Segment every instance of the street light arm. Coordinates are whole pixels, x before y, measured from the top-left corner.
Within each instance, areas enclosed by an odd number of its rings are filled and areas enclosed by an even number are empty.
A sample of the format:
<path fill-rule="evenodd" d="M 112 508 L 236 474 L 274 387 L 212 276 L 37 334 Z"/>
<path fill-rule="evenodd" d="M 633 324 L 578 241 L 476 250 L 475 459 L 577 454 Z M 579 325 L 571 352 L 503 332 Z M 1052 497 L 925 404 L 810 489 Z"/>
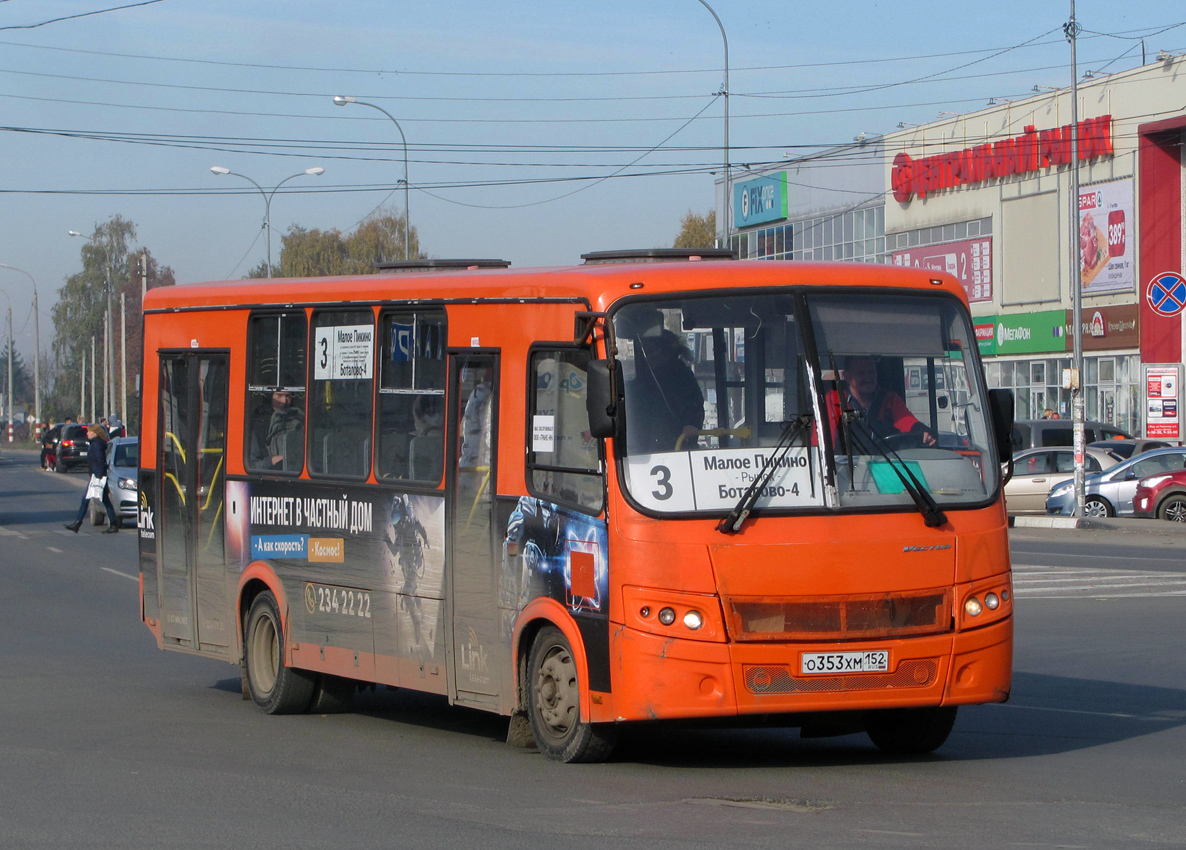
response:
<path fill-rule="evenodd" d="M 353 103 L 374 108 L 386 116 L 396 127 L 400 135 L 403 148 L 404 162 L 405 229 L 404 260 L 410 260 L 410 202 L 409 161 L 406 137 L 398 121 L 388 111 L 377 105 L 369 102 L 360 101 L 353 97 L 340 95 L 333 98 L 334 105 L 343 106 Z"/>
<path fill-rule="evenodd" d="M 723 157 L 724 178 L 723 189 L 723 202 L 724 221 L 721 228 L 722 238 L 722 247 L 727 247 L 730 223 L 731 191 L 729 121 L 729 50 L 727 36 L 722 22 L 717 14 L 705 0 L 698 0 L 710 13 L 720 29 L 724 47 L 724 76 L 722 92 L 724 103 L 724 134 Z"/>

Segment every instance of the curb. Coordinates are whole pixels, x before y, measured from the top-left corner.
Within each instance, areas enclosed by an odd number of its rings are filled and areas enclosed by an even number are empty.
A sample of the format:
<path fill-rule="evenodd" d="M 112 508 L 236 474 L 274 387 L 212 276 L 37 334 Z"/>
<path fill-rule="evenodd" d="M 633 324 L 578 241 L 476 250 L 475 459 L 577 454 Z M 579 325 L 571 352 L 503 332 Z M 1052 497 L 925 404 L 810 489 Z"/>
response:
<path fill-rule="evenodd" d="M 1010 528 L 1030 528 L 1072 530 L 1083 530 L 1136 533 L 1146 536 L 1172 537 L 1186 539 L 1186 523 L 1179 523 L 1140 518 L 1117 518 L 1101 519 L 1055 516 L 1029 515 L 1010 515 L 1008 523 Z"/>

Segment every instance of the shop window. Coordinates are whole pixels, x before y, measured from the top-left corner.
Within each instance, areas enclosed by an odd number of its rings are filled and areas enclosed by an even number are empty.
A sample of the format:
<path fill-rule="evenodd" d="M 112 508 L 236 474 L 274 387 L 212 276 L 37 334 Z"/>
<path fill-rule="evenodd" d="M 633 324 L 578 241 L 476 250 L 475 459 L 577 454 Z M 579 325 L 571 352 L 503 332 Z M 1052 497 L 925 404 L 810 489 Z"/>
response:
<path fill-rule="evenodd" d="M 532 390 L 529 408 L 530 441 L 528 455 L 528 475 L 531 493 L 542 498 L 573 505 L 594 513 L 600 513 L 603 501 L 604 483 L 600 472 L 599 443 L 589 436 L 586 376 L 590 353 L 585 349 L 549 348 L 532 351 L 530 362 Z"/>
<path fill-rule="evenodd" d="M 371 428 L 374 380 L 375 338 L 374 316 L 370 309 L 358 310 L 325 310 L 314 313 L 311 337 L 312 357 L 308 444 L 308 464 L 311 475 L 355 478 L 366 478 L 370 469 Z"/>
<path fill-rule="evenodd" d="M 381 342 L 379 404 L 375 465 L 377 478 L 413 481 L 438 484 L 444 467 L 444 440 L 446 361 L 446 319 L 443 311 L 385 312 L 380 319 Z"/>
<path fill-rule="evenodd" d="M 1030 364 L 1030 383 L 1033 385 L 1041 385 L 1046 383 L 1046 364 L 1042 361 L 1035 361 Z"/>
<path fill-rule="evenodd" d="M 1111 358 L 1101 358 L 1099 361 L 1099 379 L 1100 383 L 1111 383 L 1115 381 L 1115 360 Z"/>
<path fill-rule="evenodd" d="M 249 469 L 297 475 L 301 472 L 304 460 L 305 432 L 307 323 L 304 311 L 295 310 L 289 312 L 253 315 L 249 321 L 246 406 L 248 421 L 245 443 L 246 465 Z"/>

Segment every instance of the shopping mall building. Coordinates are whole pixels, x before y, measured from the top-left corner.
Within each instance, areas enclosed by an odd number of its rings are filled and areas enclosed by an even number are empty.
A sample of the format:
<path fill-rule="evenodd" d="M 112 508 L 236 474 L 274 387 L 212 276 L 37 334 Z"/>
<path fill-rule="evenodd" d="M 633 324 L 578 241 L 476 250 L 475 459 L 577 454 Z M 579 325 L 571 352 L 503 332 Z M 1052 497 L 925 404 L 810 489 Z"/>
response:
<path fill-rule="evenodd" d="M 730 216 L 718 208 L 718 220 L 729 220 L 731 242 L 742 258 L 865 261 L 927 267 L 951 272 L 965 285 L 990 386 L 1014 389 L 1018 419 L 1037 418 L 1046 407 L 1070 416 L 1070 390 L 1062 386 L 1072 355 L 1072 278 L 1082 275 L 1083 384 L 1087 418 L 1102 420 L 1132 432 L 1183 440 L 1177 392 L 1183 376 L 1186 231 L 1183 226 L 1186 191 L 1186 57 L 1169 57 L 1128 72 L 1086 80 L 1079 85 L 1079 196 L 1072 205 L 1071 91 L 1061 89 L 865 139 L 733 180 Z"/>

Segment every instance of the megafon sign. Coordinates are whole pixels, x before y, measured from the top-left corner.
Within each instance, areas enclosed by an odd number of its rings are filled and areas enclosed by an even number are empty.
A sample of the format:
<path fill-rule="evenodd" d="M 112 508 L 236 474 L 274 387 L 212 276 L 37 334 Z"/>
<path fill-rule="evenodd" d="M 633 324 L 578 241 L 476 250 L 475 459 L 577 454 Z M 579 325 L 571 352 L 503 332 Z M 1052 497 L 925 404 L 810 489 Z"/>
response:
<path fill-rule="evenodd" d="M 1037 131 L 1034 125 L 1026 126 L 1022 135 L 998 140 L 958 151 L 915 159 L 903 151 L 895 156 L 891 176 L 891 184 L 894 198 L 900 203 L 908 203 L 915 194 L 922 198 L 933 192 L 1010 176 L 1030 173 L 1070 163 L 1073 125 L 1068 124 L 1059 128 Z M 1112 155 L 1111 114 L 1078 122 L 1079 160 L 1087 160 Z"/>

